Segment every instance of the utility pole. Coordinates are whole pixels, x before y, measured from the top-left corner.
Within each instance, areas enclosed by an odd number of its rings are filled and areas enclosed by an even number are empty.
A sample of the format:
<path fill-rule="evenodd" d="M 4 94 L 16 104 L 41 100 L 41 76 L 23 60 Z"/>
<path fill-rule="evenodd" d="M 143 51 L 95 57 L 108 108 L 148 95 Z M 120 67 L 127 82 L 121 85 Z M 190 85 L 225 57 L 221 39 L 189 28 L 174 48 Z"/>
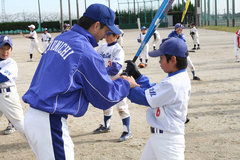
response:
<path fill-rule="evenodd" d="M 76 0 L 76 4 L 77 14 L 77 19 L 79 19 L 79 9 L 78 0 Z"/>
<path fill-rule="evenodd" d="M 232 0 L 232 27 L 235 27 L 235 0 Z"/>
<path fill-rule="evenodd" d="M 208 0 L 208 27 L 210 24 L 210 0 Z"/>
<path fill-rule="evenodd" d="M 108 0 L 108 5 L 110 9 L 110 0 Z"/>
<path fill-rule="evenodd" d="M 206 0 L 204 0 L 204 25 L 207 25 L 207 19 L 206 16 L 207 18 L 206 13 Z"/>
<path fill-rule="evenodd" d="M 229 28 L 229 0 L 227 0 L 227 25 Z"/>
<path fill-rule="evenodd" d="M 195 17 L 196 25 L 199 26 L 200 24 L 200 19 L 201 11 L 200 4 L 200 0 L 195 0 Z M 205 17 L 206 19 L 206 14 Z M 206 13 L 206 10 L 205 11 Z M 206 23 L 206 20 L 205 21 Z"/>
<path fill-rule="evenodd" d="M 71 12 L 71 7 L 70 0 L 68 0 L 68 5 L 69 15 L 69 19 L 70 27 L 72 27 L 72 23 Z"/>
<path fill-rule="evenodd" d="M 39 25 L 40 33 L 42 31 L 41 26 L 41 15 L 40 4 L 40 0 L 38 0 L 38 4 L 39 16 Z"/>
<path fill-rule="evenodd" d="M 63 22 L 64 24 L 63 15 L 62 4 L 62 0 L 60 0 L 60 29 L 62 32 L 63 28 Z"/>
<path fill-rule="evenodd" d="M 217 26 L 218 25 L 217 20 L 217 0 L 215 0 L 215 26 Z"/>

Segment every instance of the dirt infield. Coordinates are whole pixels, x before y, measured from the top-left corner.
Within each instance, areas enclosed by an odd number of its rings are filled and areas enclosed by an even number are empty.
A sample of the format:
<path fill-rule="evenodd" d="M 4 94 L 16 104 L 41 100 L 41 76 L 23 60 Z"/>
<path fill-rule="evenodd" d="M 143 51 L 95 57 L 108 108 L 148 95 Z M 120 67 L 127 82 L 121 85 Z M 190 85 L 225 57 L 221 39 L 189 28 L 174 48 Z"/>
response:
<path fill-rule="evenodd" d="M 192 91 L 189 106 L 189 114 L 190 121 L 186 126 L 186 143 L 185 160 L 238 160 L 240 156 L 240 73 L 240 63 L 234 63 L 233 33 L 217 31 L 212 31 L 203 29 L 199 29 L 201 49 L 190 53 L 191 60 L 195 66 L 197 75 L 201 78 L 201 81 L 192 81 Z M 97 135 L 91 133 L 103 122 L 103 115 L 102 111 L 90 106 L 84 117 L 76 118 L 69 116 L 68 120 L 71 137 L 75 145 L 75 159 L 78 160 L 127 160 L 131 159 L 135 160 L 140 159 L 141 154 L 145 144 L 150 134 L 149 127 L 145 119 L 146 107 L 132 104 L 128 101 L 131 118 L 131 122 L 130 126 L 134 137 L 128 141 L 119 143 L 117 140 L 120 136 L 123 129 L 120 117 L 115 108 L 111 123 L 112 132 Z M 18 91 L 21 98 L 29 86 L 33 75 L 41 57 L 36 51 L 33 56 L 35 62 L 26 62 L 29 58 L 29 49 L 30 41 L 19 35 L 10 35 L 13 41 L 13 52 L 11 56 L 17 61 L 19 69 L 19 76 L 17 82 Z M 6 119 L 3 115 L 0 119 L 0 160 L 29 160 L 36 159 L 27 142 L 16 132 L 11 135 L 5 136 L 2 132 L 8 124 Z M 139 34 L 138 30 L 124 30 L 124 49 L 126 54 L 125 59 L 132 59 L 136 52 L 139 46 L 136 39 Z M 140 70 L 140 71 L 151 78 L 152 82 L 160 82 L 166 75 L 159 67 L 158 58 L 150 58 L 148 67 Z M 184 29 L 189 49 L 193 47 L 192 41 L 189 33 L 189 29 Z M 171 29 L 158 29 L 162 39 L 171 32 Z M 29 106 L 21 101 L 25 113 Z M 190 78 L 192 79 L 192 74 L 188 68 Z M 54 32 L 53 37 L 58 36 Z"/>

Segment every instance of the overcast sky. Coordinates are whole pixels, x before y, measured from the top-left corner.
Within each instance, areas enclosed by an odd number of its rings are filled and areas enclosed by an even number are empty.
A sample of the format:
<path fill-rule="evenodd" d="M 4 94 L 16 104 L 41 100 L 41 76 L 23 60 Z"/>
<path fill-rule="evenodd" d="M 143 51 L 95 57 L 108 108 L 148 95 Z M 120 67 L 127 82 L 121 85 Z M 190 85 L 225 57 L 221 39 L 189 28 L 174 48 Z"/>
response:
<path fill-rule="evenodd" d="M 5 0 L 5 11 L 6 15 L 10 15 L 16 13 L 31 13 L 38 14 L 38 0 Z M 60 0 L 40 0 L 40 4 L 41 12 L 42 14 L 59 13 L 60 11 Z M 104 4 L 108 6 L 109 5 L 108 0 L 82 0 L 78 0 L 79 6 L 79 14 L 81 17 L 85 9 L 85 1 L 87 2 L 87 7 L 92 4 L 95 3 L 99 3 Z M 128 7 L 127 3 L 125 4 L 121 4 L 128 1 L 133 2 L 133 0 L 110 0 L 110 6 L 114 11 L 118 10 L 118 2 L 120 2 L 120 9 L 127 9 Z M 222 13 L 226 12 L 226 0 L 217 0 L 218 6 L 218 12 Z M 71 0 L 71 7 L 72 19 L 75 19 L 77 14 L 76 13 L 76 0 Z M 64 15 L 68 15 L 68 0 L 62 0 L 63 5 L 63 9 Z M 235 0 L 235 2 L 236 12 L 240 12 L 240 0 Z M 214 13 L 214 6 L 215 0 L 210 0 L 211 6 L 211 13 Z M 152 0 L 155 2 L 153 2 L 152 6 L 154 7 L 156 6 L 154 3 L 158 3 L 158 0 Z M 229 0 L 230 4 L 230 11 L 232 8 L 232 0 Z M 182 2 L 182 0 L 175 0 L 174 4 L 175 3 Z M 151 6 L 151 2 L 146 2 L 146 5 Z M 2 15 L 2 4 L 0 4 L 1 10 L 0 15 Z M 142 2 L 143 0 L 134 0 L 137 2 Z M 159 0 L 160 4 L 164 0 Z M 194 3 L 194 0 L 191 0 L 192 3 Z M 149 0 L 144 0 L 146 1 L 151 1 Z M 204 2 L 204 0 L 201 1 Z"/>

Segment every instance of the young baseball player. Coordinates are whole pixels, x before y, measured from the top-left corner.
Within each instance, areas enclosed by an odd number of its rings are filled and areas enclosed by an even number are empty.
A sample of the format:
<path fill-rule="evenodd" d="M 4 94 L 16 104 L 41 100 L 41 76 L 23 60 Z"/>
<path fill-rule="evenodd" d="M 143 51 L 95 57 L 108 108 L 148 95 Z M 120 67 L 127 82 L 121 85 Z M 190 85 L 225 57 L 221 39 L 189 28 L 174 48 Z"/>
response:
<path fill-rule="evenodd" d="M 117 43 L 120 35 L 118 35 L 110 31 L 108 31 L 105 38 L 107 43 L 102 44 L 97 51 L 103 58 L 105 62 L 105 66 L 108 74 L 113 80 L 116 75 L 121 73 L 122 71 L 122 65 L 123 67 L 125 53 L 121 46 Z M 116 106 L 118 110 L 118 112 L 122 120 L 123 126 L 124 132 L 123 130 L 121 137 L 120 135 L 119 141 L 123 141 L 127 140 L 132 137 L 132 133 L 131 135 L 129 124 L 130 126 L 130 114 L 128 109 L 128 105 L 125 97 L 121 102 L 117 103 Z M 110 131 L 110 120 L 112 116 L 113 112 L 113 107 L 110 108 L 106 110 L 103 110 L 104 116 L 104 125 L 99 125 L 101 126 L 92 132 L 94 133 L 105 133 Z"/>
<path fill-rule="evenodd" d="M 48 32 L 48 29 L 46 28 L 44 28 L 41 40 L 42 40 L 43 49 L 45 50 L 49 44 L 51 40 L 51 36 Z"/>
<path fill-rule="evenodd" d="M 156 29 L 153 35 L 152 46 L 153 44 L 153 50 L 156 50 L 156 45 L 160 40 L 160 35 L 158 31 Z"/>
<path fill-rule="evenodd" d="M 194 48 L 193 46 L 192 50 L 200 49 L 199 36 L 197 29 L 194 23 L 191 23 L 191 25 L 190 34 L 192 38 L 194 43 Z"/>
<path fill-rule="evenodd" d="M 181 23 L 177 23 L 175 26 L 175 30 L 171 32 L 168 36 L 169 37 L 174 37 L 182 39 L 185 43 L 186 41 L 185 36 L 182 32 L 182 31 L 184 28 L 184 27 Z M 188 66 L 190 69 L 193 75 L 193 80 L 200 80 L 200 79 L 197 75 L 196 77 L 195 68 L 189 56 L 187 58 L 188 62 Z"/>
<path fill-rule="evenodd" d="M 1 35 L 0 38 L 0 117 L 1 117 L 3 113 L 7 118 L 9 121 L 8 127 L 4 130 L 4 134 L 10 134 L 15 131 L 15 127 L 17 129 L 22 136 L 24 136 L 24 117 L 22 108 L 17 90 L 16 85 L 16 81 L 18 72 L 18 68 L 16 63 L 10 56 L 12 49 L 13 46 L 12 41 L 9 37 L 5 35 Z"/>
<path fill-rule="evenodd" d="M 146 114 L 146 118 L 150 128 L 151 135 L 146 144 L 142 153 L 141 160 L 169 159 L 180 160 L 184 160 L 185 140 L 184 135 L 185 131 L 184 131 L 188 105 L 191 89 L 190 79 L 186 70 L 187 64 L 187 55 L 188 57 L 187 45 L 180 38 L 168 38 L 164 39 L 159 49 L 149 53 L 149 56 L 154 57 L 160 57 L 160 66 L 165 73 L 169 73 L 167 77 L 157 84 L 151 84 L 148 77 L 140 73 L 135 65 L 132 61 L 127 61 L 127 69 L 129 74 L 135 78 L 125 77 L 133 87 L 130 91 L 128 98 L 134 103 L 147 106 L 149 107 Z M 134 78 L 140 87 L 134 85 L 135 83 Z"/>
<path fill-rule="evenodd" d="M 63 29 L 62 33 L 67 32 L 70 30 L 70 24 L 66 24 L 66 22 L 63 27 L 64 27 L 64 31 Z"/>
<path fill-rule="evenodd" d="M 140 64 L 143 64 L 142 55 L 143 53 L 145 57 L 145 67 L 147 67 L 148 63 L 148 57 L 149 45 L 147 42 L 141 53 L 139 56 Z M 147 29 L 144 25 L 142 28 L 141 26 L 141 34 L 137 37 L 137 41 L 140 43 L 142 43 L 143 40 L 146 35 L 147 31 Z"/>
<path fill-rule="evenodd" d="M 29 38 L 31 41 L 30 48 L 29 53 L 30 51 L 30 60 L 29 60 L 31 63 L 33 56 L 33 52 L 35 48 L 39 53 L 39 54 L 43 55 L 41 54 L 43 53 L 39 46 L 38 38 L 37 33 L 35 30 L 35 25 L 32 24 L 28 26 L 28 27 L 30 31 L 29 35 L 25 35 L 21 33 L 25 38 Z"/>
<path fill-rule="evenodd" d="M 240 41 L 240 28 L 239 28 L 234 36 L 234 41 L 235 55 L 235 62 L 239 62 L 240 60 L 239 59 L 239 55 Z"/>
<path fill-rule="evenodd" d="M 111 80 L 107 72 L 102 56 L 95 51 L 94 47 L 98 46 L 98 42 L 104 38 L 107 31 L 111 31 L 117 34 L 121 34 L 120 30 L 114 25 L 115 14 L 114 11 L 102 4 L 93 4 L 88 7 L 83 15 L 75 25 L 68 32 L 58 35 L 49 45 L 43 54 L 32 80 L 30 87 L 23 97 L 23 101 L 30 106 L 26 113 L 24 121 L 24 127 L 26 136 L 29 143 L 36 156 L 39 160 L 54 159 L 61 159 L 74 160 L 74 145 L 69 134 L 67 121 L 68 115 L 79 117 L 83 116 L 86 112 L 90 103 L 95 107 L 102 110 L 106 110 L 124 99 L 128 94 L 130 89 L 130 85 L 127 81 L 120 78 Z M 82 156 L 77 159 L 84 159 Z"/>

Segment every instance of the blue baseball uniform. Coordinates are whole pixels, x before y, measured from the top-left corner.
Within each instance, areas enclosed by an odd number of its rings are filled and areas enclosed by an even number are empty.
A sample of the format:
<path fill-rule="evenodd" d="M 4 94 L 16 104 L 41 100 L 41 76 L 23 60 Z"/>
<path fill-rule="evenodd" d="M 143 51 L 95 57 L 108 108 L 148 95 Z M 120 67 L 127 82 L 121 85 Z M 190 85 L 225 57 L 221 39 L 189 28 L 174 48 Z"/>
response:
<path fill-rule="evenodd" d="M 103 58 L 94 49 L 98 44 L 94 37 L 87 31 L 78 25 L 74 25 L 71 30 L 58 36 L 49 44 L 44 53 L 38 66 L 32 81 L 30 87 L 23 97 L 23 101 L 29 104 L 30 107 L 25 117 L 25 121 L 26 135 L 29 143 L 38 159 L 45 159 L 45 156 L 57 159 L 62 159 L 63 156 L 67 159 L 73 159 L 74 154 L 73 149 L 73 144 L 69 135 L 66 120 L 69 114 L 76 117 L 83 116 L 87 110 L 90 102 L 95 107 L 101 109 L 107 109 L 120 101 L 128 95 L 130 86 L 128 82 L 122 79 L 119 79 L 112 81 L 107 73 Z M 38 137 L 43 137 L 44 142 L 40 141 Z M 45 129 L 44 133 L 41 131 Z"/>

